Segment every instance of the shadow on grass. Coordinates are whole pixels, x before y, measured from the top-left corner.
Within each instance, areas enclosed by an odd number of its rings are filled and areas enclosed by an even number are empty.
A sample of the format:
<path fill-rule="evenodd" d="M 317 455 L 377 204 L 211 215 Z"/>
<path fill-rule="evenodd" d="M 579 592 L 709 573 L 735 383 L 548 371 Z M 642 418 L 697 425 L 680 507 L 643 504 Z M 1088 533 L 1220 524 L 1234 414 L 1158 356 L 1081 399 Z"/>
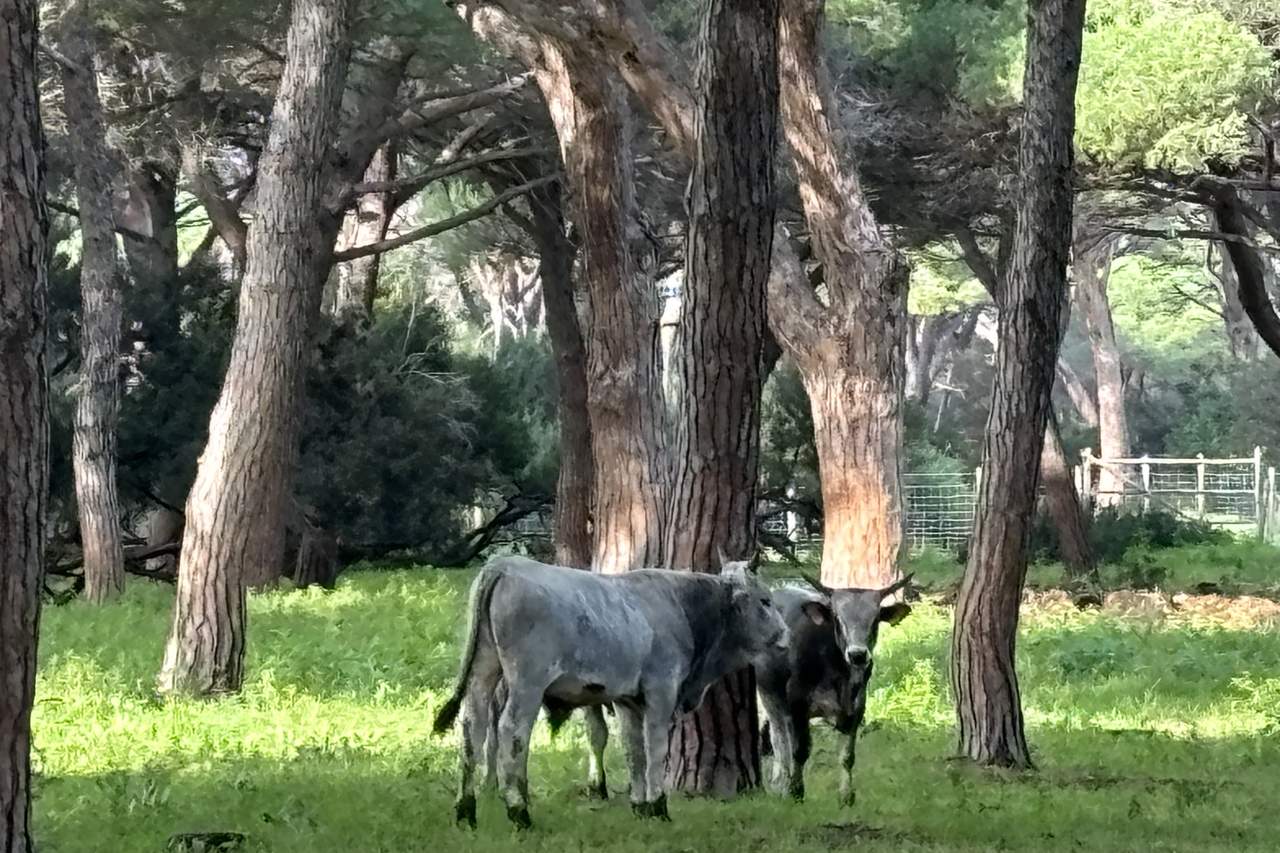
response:
<path fill-rule="evenodd" d="M 859 804 L 850 811 L 836 806 L 836 743 L 824 733 L 818 738 L 806 804 L 756 794 L 727 803 L 678 799 L 672 802 L 673 824 L 642 823 L 632 818 L 621 790 L 605 805 L 580 798 L 580 758 L 572 748 L 535 751 L 531 769 L 536 828 L 519 843 L 522 850 L 705 851 L 730 853 L 855 848 L 861 850 L 1272 850 L 1280 825 L 1273 794 L 1280 777 L 1280 748 L 1270 739 L 1243 738 L 1193 742 L 1163 737 L 1111 737 L 1095 731 L 1035 731 L 1041 770 L 1017 775 L 988 772 L 944 759 L 948 736 L 884 725 L 864 738 L 858 771 Z M 154 767 L 132 772 L 39 778 L 36 816 L 44 849 L 59 851 L 160 851 L 174 832 L 238 832 L 248 835 L 247 851 L 511 850 L 514 836 L 493 793 L 481 796 L 480 829 L 472 834 L 452 826 L 452 750 L 425 744 L 421 750 L 389 757 L 354 753 L 307 756 L 291 762 L 248 760 Z M 626 777 L 611 751 L 610 769 L 615 787 Z"/>

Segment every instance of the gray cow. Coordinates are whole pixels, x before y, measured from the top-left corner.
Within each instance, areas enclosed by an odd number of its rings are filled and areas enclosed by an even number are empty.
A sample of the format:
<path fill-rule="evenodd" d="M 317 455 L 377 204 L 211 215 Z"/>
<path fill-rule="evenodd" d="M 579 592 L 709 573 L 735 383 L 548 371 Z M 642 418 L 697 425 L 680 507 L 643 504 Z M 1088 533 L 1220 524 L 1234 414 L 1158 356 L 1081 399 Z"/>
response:
<path fill-rule="evenodd" d="M 697 708 L 710 684 L 787 644 L 788 631 L 765 588 L 745 573 L 746 563 L 726 564 L 721 576 L 645 569 L 611 577 L 552 566 L 515 556 L 498 558 L 482 569 L 472 586 L 470 624 L 457 685 L 433 724 L 437 734 L 448 729 L 465 705 L 456 817 L 475 826 L 475 772 L 479 749 L 488 735 L 488 717 L 499 680 L 505 682 L 507 695 L 497 728 L 497 776 L 509 817 L 520 829 L 531 825 L 528 807 L 527 764 L 529 738 L 541 705 L 563 709 L 612 703 L 620 717 L 630 770 L 632 807 L 639 816 L 666 818 L 667 811 L 663 777 L 671 716 Z"/>
<path fill-rule="evenodd" d="M 896 598 L 911 580 L 909 575 L 883 589 L 828 589 L 813 579 L 806 579 L 817 591 L 788 586 L 774 591 L 774 601 L 789 629 L 791 638 L 788 649 L 775 651 L 756 664 L 757 688 L 767 722 L 768 745 L 774 756 L 774 784 L 797 799 L 804 797 L 803 769 L 810 753 L 810 719 L 823 718 L 845 737 L 842 755 L 841 804 L 851 806 L 855 798 L 852 781 L 857 733 L 863 719 L 880 623 L 896 624 L 910 613 L 910 606 Z"/>

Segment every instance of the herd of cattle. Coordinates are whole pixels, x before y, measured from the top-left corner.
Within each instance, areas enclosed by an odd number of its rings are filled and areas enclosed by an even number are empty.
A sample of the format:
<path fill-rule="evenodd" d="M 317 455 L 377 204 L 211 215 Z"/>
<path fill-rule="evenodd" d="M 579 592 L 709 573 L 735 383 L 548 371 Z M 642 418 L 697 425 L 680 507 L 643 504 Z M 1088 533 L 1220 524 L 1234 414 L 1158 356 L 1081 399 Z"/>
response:
<path fill-rule="evenodd" d="M 772 590 L 758 581 L 743 562 L 724 562 L 720 575 L 648 570 L 605 576 L 509 556 L 496 559 L 480 571 L 471 588 L 470 619 L 457 685 L 433 723 L 437 734 L 449 730 L 461 710 L 463 721 L 456 819 L 476 825 L 476 771 L 483 760 L 488 778 L 495 778 L 510 819 L 520 828 L 530 827 L 527 762 L 531 733 L 540 709 L 546 707 L 553 731 L 577 708 L 584 708 L 591 751 L 589 785 L 596 795 L 607 796 L 603 759 L 608 733 L 601 707 L 611 704 L 619 719 L 630 775 L 630 799 L 637 816 L 667 818 L 664 771 L 672 716 L 695 709 L 712 683 L 747 666 L 753 667 L 774 760 L 773 786 L 798 798 L 804 795 L 803 770 L 810 751 L 810 718 L 822 717 L 844 736 L 840 800 L 851 804 L 855 740 L 862 720 L 879 624 L 899 622 L 911 610 L 903 599 L 909 576 L 884 589 L 829 589 L 811 580 L 812 589 L 790 586 Z"/>

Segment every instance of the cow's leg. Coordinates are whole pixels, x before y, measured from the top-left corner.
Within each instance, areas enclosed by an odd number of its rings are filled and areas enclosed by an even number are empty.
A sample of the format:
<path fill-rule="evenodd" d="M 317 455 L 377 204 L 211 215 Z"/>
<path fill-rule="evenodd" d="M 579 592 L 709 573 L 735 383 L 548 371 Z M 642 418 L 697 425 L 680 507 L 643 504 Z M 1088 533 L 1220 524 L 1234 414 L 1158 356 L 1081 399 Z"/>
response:
<path fill-rule="evenodd" d="M 670 820 L 667 807 L 664 780 L 670 729 L 675 707 L 674 691 L 668 696 L 650 690 L 645 696 L 644 733 L 646 807 L 642 812 L 642 816 Z"/>
<path fill-rule="evenodd" d="M 787 717 L 790 725 L 789 734 L 792 760 L 789 777 L 787 781 L 787 791 L 795 800 L 803 800 L 805 794 L 804 779 L 804 768 L 811 751 L 810 710 L 804 703 L 791 704 Z"/>
<path fill-rule="evenodd" d="M 629 798 L 634 812 L 639 815 L 643 815 L 646 804 L 646 759 L 644 741 L 644 729 L 642 713 L 634 707 L 615 705 L 620 724 L 621 732 L 625 747 L 630 780 Z"/>
<path fill-rule="evenodd" d="M 499 680 L 493 694 L 493 700 L 489 714 L 489 724 L 486 735 L 484 752 L 485 772 L 484 787 L 489 790 L 496 789 L 498 731 L 498 723 L 506 702 L 506 688 L 505 681 Z"/>
<path fill-rule="evenodd" d="M 520 830 L 532 826 L 529 811 L 527 765 L 530 737 L 540 709 L 544 688 L 540 685 L 531 687 L 527 683 L 517 685 L 509 681 L 507 685 L 507 701 L 499 719 L 497 760 L 499 787 L 507 808 L 508 817 Z"/>
<path fill-rule="evenodd" d="M 842 748 L 841 763 L 842 770 L 840 784 L 840 805 L 848 807 L 854 806 L 856 795 L 853 785 L 853 772 L 855 761 L 855 750 L 857 737 L 865 712 L 866 693 L 865 688 L 859 691 L 855 699 L 853 713 L 851 719 L 851 724 L 845 733 L 846 738 Z"/>
<path fill-rule="evenodd" d="M 493 695 L 501 676 L 501 671 L 495 656 L 479 652 L 473 665 L 471 680 L 464 698 L 459 788 L 455 806 L 456 821 L 476 827 L 476 810 L 475 779 L 477 763 L 483 758 L 482 751 L 487 751 L 486 741 L 490 738 Z"/>
<path fill-rule="evenodd" d="M 585 710 L 585 719 L 590 749 L 588 776 L 588 796 L 604 800 L 608 798 L 604 760 L 608 737 L 608 729 L 601 706 L 588 706 Z"/>
<path fill-rule="evenodd" d="M 788 789 L 792 772 L 791 727 L 791 718 L 779 696 L 770 692 L 761 692 L 759 695 L 761 706 L 765 714 L 772 754 L 771 788 L 777 793 Z"/>

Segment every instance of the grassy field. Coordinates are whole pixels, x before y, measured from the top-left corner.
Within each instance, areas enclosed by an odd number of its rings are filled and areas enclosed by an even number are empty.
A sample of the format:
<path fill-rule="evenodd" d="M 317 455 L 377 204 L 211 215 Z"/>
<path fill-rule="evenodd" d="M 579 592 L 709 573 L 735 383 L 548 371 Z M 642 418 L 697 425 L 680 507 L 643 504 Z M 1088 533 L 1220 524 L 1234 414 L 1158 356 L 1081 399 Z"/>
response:
<path fill-rule="evenodd" d="M 516 841 L 494 796 L 482 797 L 478 832 L 463 832 L 450 823 L 456 740 L 430 737 L 430 717 L 454 675 L 470 574 L 420 570 L 349 575 L 335 592 L 272 592 L 251 599 L 248 682 L 242 696 L 213 702 L 158 702 L 151 691 L 169 615 L 171 588 L 135 582 L 123 602 L 98 610 L 76 603 L 46 610 L 36 717 L 37 815 L 42 853 L 162 851 L 172 833 L 218 830 L 246 833 L 251 851 L 643 850 L 682 853 L 814 850 L 1103 850 L 1274 851 L 1280 831 L 1280 627 L 1270 603 L 1220 599 L 1179 611 L 1081 612 L 1050 595 L 1025 606 L 1019 660 L 1037 772 L 1021 776 L 983 772 L 946 760 L 952 747 L 952 717 L 944 683 L 949 609 L 925 602 L 898 628 L 885 630 L 860 758 L 858 807 L 837 808 L 833 740 L 822 732 L 803 806 L 761 795 L 727 803 L 675 800 L 672 825 L 633 820 L 622 794 L 603 806 L 581 799 L 582 735 L 575 722 L 555 743 L 539 730 L 530 767 L 536 829 Z M 1250 552 L 1244 572 L 1262 577 L 1252 561 L 1264 558 L 1280 577 L 1275 551 Z M 611 748 L 611 782 L 625 784 L 620 754 Z M 1187 555 L 1167 555 L 1171 563 L 1191 565 Z"/>

